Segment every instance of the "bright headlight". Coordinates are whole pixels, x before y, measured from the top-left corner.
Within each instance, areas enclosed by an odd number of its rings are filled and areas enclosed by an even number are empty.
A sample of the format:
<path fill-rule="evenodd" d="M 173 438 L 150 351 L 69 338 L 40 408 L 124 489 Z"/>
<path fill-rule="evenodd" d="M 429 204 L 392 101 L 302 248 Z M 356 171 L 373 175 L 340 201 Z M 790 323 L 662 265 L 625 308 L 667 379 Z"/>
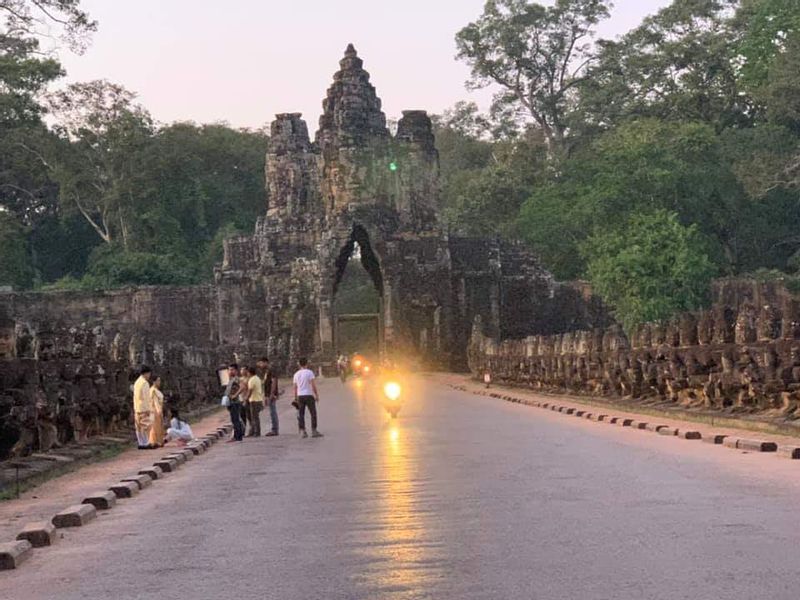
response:
<path fill-rule="evenodd" d="M 394 382 L 390 382 L 385 384 L 384 388 L 384 392 L 387 398 L 391 400 L 396 400 L 400 397 L 402 389 L 398 383 Z"/>

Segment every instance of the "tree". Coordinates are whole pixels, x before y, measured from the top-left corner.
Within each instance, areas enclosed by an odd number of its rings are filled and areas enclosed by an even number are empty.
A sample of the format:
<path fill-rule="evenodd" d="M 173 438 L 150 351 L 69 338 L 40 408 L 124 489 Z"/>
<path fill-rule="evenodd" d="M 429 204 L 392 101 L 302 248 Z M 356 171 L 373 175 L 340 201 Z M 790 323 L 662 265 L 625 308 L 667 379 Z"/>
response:
<path fill-rule="evenodd" d="M 550 160 L 555 161 L 564 156 L 567 144 L 568 120 L 576 99 L 576 89 L 594 58 L 593 46 L 590 42 L 594 27 L 609 15 L 610 2 L 606 0 L 557 0 L 551 8 L 524 0 L 488 0 L 480 18 L 459 31 L 456 37 L 459 58 L 467 62 L 472 72 L 471 87 L 479 88 L 494 84 L 502 89 L 494 98 L 495 109 L 502 112 L 503 107 L 511 106 L 522 110 L 542 131 Z"/>
<path fill-rule="evenodd" d="M 703 121 L 712 124 L 718 131 L 730 126 L 747 126 L 751 123 L 752 107 L 749 98 L 741 92 L 737 76 L 736 61 L 738 54 L 737 32 L 731 21 L 732 9 L 740 0 L 674 0 L 671 4 L 644 20 L 642 24 L 625 35 L 618 41 L 602 41 L 598 60 L 580 82 L 580 108 L 574 112 L 574 126 L 585 131 L 606 130 L 631 118 L 654 117 L 662 119 Z"/>
<path fill-rule="evenodd" d="M 81 52 L 85 47 L 89 37 L 97 28 L 97 23 L 90 18 L 88 14 L 80 8 L 80 0 L 0 0 L 0 17 L 4 20 L 6 30 L 15 36 L 33 38 L 51 37 L 51 29 L 54 25 L 61 30 L 60 39 L 65 42 L 75 51 Z"/>
<path fill-rule="evenodd" d="M 582 251 L 587 261 L 589 279 L 594 289 L 613 310 L 616 318 L 630 331 L 642 323 L 663 321 L 682 311 L 698 310 L 706 304 L 710 295 L 710 282 L 716 272 L 705 251 L 705 246 L 696 226 L 683 226 L 675 213 L 659 210 L 650 213 L 634 215 L 622 230 L 593 236 L 583 245 Z"/>
<path fill-rule="evenodd" d="M 795 0 L 743 0 L 734 20 L 735 25 L 741 33 L 741 41 L 738 48 L 741 59 L 740 77 L 746 86 L 756 88 L 767 84 L 772 66 L 780 56 L 790 55 L 794 49 L 789 46 L 789 40 L 800 32 L 800 7 Z"/>
<path fill-rule="evenodd" d="M 0 286 L 11 286 L 16 289 L 26 289 L 33 284 L 34 272 L 23 228 L 17 223 L 13 217 L 6 212 L 0 211 Z"/>
<path fill-rule="evenodd" d="M 434 119 L 437 144 L 440 156 L 441 208 L 443 217 L 453 230 L 467 235 L 515 235 L 516 223 L 521 204 L 530 194 L 534 186 L 547 176 L 547 168 L 545 146 L 539 131 L 531 128 L 520 130 L 509 127 L 508 123 L 480 113 L 474 103 L 459 103 L 453 109 Z"/>
<path fill-rule="evenodd" d="M 252 231 L 258 216 L 263 213 L 266 202 L 263 164 L 268 142 L 265 132 L 233 129 L 222 124 L 198 125 L 191 123 L 175 123 L 159 130 L 149 144 L 142 162 L 137 200 L 140 215 L 137 221 L 145 250 L 153 252 L 178 252 L 207 262 L 207 257 L 220 247 L 218 233 L 222 230 L 242 232 Z M 211 277 L 210 264 L 206 272 Z"/>
<path fill-rule="evenodd" d="M 86 83 L 76 83 L 50 97 L 51 110 L 57 121 L 56 130 L 61 138 L 58 150 L 49 156 L 40 156 L 42 162 L 49 170 L 54 180 L 59 184 L 62 207 L 66 213 L 77 210 L 105 243 L 112 244 L 119 236 L 124 246 L 128 246 L 134 218 L 140 158 L 153 132 L 152 120 L 145 110 L 134 103 L 135 95 L 119 85 L 100 80 Z"/>
<path fill-rule="evenodd" d="M 796 138 L 800 130 L 800 7 L 795 0 L 745 0 L 736 17 L 736 23 L 742 34 L 739 50 L 741 58 L 740 81 L 752 96 L 765 120 L 771 124 L 788 129 L 794 134 L 794 143 L 764 146 L 760 151 L 756 161 L 756 173 L 761 179 L 755 188 L 751 188 L 754 194 L 763 196 L 779 188 L 800 188 L 800 139 Z"/>
<path fill-rule="evenodd" d="M 519 228 L 524 237 L 542 257 L 544 264 L 562 278 L 581 277 L 586 266 L 578 250 L 582 241 L 596 232 L 614 231 L 633 214 L 660 209 L 676 212 L 684 225 L 695 225 L 709 240 L 709 252 L 721 271 L 732 274 L 767 265 L 780 266 L 786 256 L 775 246 L 787 239 L 788 232 L 796 229 L 798 205 L 786 197 L 772 196 L 769 201 L 759 202 L 749 197 L 737 175 L 737 169 L 752 168 L 747 149 L 758 147 L 771 139 L 747 136 L 742 132 L 719 137 L 711 125 L 694 122 L 671 122 L 650 118 L 626 123 L 602 135 L 565 163 L 560 179 L 537 188 L 522 207 Z M 768 131 L 758 130 L 761 136 Z"/>

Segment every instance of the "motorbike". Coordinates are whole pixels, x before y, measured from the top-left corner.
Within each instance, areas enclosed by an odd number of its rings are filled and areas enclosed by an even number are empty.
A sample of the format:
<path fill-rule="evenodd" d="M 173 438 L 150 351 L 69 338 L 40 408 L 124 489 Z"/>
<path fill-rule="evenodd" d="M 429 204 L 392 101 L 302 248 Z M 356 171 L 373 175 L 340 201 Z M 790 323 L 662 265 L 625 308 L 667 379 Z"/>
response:
<path fill-rule="evenodd" d="M 355 355 L 353 358 L 351 363 L 352 367 L 352 374 L 356 377 L 367 377 L 372 372 L 372 367 L 370 363 L 363 357 L 359 355 Z"/>
<path fill-rule="evenodd" d="M 384 407 L 393 419 L 397 418 L 402 403 L 400 399 L 402 394 L 402 388 L 400 384 L 395 381 L 390 380 L 385 383 L 383 387 L 384 402 L 383 403 Z"/>

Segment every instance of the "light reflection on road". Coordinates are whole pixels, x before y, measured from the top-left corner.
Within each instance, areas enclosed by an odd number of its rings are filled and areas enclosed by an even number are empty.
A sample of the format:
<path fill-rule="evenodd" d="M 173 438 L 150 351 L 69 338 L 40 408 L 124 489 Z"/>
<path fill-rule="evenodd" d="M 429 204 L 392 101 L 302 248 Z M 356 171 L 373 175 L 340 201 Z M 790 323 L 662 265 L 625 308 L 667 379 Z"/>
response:
<path fill-rule="evenodd" d="M 361 546 L 363 564 L 370 565 L 356 577 L 369 597 L 416 598 L 420 591 L 428 588 L 432 579 L 442 578 L 441 568 L 440 544 L 434 541 L 431 529 L 430 482 L 419 473 L 421 464 L 414 439 L 420 435 L 417 429 L 406 425 L 403 416 L 392 420 L 384 409 L 379 386 L 367 383 L 360 389 L 354 385 L 354 392 L 359 401 L 359 413 L 363 410 L 370 414 L 369 424 L 378 428 L 374 439 L 371 476 L 365 491 L 369 503 L 358 528 L 369 533 Z"/>

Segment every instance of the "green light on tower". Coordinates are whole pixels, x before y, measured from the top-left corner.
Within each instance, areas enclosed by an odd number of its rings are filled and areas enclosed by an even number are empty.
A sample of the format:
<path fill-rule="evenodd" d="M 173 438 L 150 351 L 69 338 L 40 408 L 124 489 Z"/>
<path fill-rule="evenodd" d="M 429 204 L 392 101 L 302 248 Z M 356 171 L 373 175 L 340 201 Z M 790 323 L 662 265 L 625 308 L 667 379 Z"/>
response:
<path fill-rule="evenodd" d="M 389 164 L 389 170 L 393 172 L 395 172 L 398 170 L 398 166 L 397 162 L 393 160 Z"/>

